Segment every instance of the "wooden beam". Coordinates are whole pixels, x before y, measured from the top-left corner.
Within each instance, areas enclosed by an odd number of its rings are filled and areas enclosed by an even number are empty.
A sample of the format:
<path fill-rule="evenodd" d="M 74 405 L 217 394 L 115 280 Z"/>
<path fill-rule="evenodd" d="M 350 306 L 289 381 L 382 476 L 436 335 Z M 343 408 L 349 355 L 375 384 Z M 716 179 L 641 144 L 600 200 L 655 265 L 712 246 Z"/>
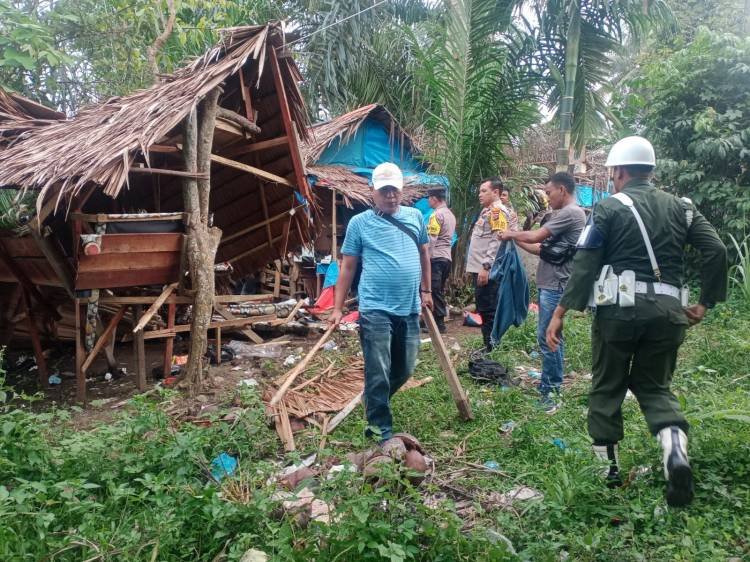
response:
<path fill-rule="evenodd" d="M 103 333 L 97 340 L 93 348 L 82 364 L 81 369 L 84 375 L 93 362 L 100 351 L 108 342 L 110 337 L 114 337 L 114 333 L 118 324 L 124 315 L 126 310 L 126 306 L 121 306 L 116 313 L 111 319 Z"/>
<path fill-rule="evenodd" d="M 166 175 L 199 179 L 210 179 L 210 174 L 206 173 L 196 173 L 177 170 L 145 167 L 129 167 L 129 173 L 145 173 L 162 175 Z"/>
<path fill-rule="evenodd" d="M 433 315 L 429 308 L 424 308 L 422 314 L 424 320 L 431 338 L 434 349 L 437 355 L 457 407 L 461 418 L 465 421 L 474 419 L 470 404 L 458 378 L 454 367 L 450 359 L 448 351 L 440 334 Z"/>
<path fill-rule="evenodd" d="M 219 314 L 226 320 L 236 320 L 237 318 L 227 309 L 225 307 L 215 303 L 214 308 L 218 314 Z M 251 329 L 247 327 L 239 331 L 242 333 L 252 341 L 257 344 L 263 343 L 263 339 L 255 332 Z"/>
<path fill-rule="evenodd" d="M 251 232 L 285 217 L 288 215 L 294 215 L 298 209 L 304 208 L 301 205 L 284 212 L 280 213 L 261 222 L 240 230 L 222 238 L 220 245 L 221 245 Z"/>
<path fill-rule="evenodd" d="M 143 329 L 143 327 L 147 324 L 162 305 L 177 287 L 179 283 L 172 283 L 166 287 L 140 319 L 132 331 L 135 333 Z"/>
<path fill-rule="evenodd" d="M 335 190 L 331 190 L 332 196 L 332 211 L 331 215 L 332 219 L 331 227 L 332 233 L 332 250 L 331 254 L 333 262 L 337 262 L 337 204 L 336 206 L 337 195 Z"/>
<path fill-rule="evenodd" d="M 250 121 L 255 122 L 256 118 L 255 113 L 252 107 L 252 96 L 250 87 L 246 83 L 244 75 L 244 69 L 240 69 L 239 73 L 240 89 L 241 94 L 245 109 L 246 118 Z"/>
<path fill-rule="evenodd" d="M 47 260 L 68 294 L 69 297 L 73 298 L 74 276 L 73 270 L 63 253 L 60 247 L 57 239 L 49 240 L 53 237 L 46 237 L 38 231 L 32 226 L 30 229 L 32 237 L 35 241 L 40 250 Z"/>
<path fill-rule="evenodd" d="M 85 351 L 83 345 L 81 306 L 79 298 L 74 300 L 75 318 L 75 357 L 76 379 L 76 401 L 85 405 L 87 398 L 85 373 L 82 368 L 85 357 Z"/>
<path fill-rule="evenodd" d="M 268 242 L 272 245 L 273 238 L 270 224 L 269 217 L 266 195 L 265 190 L 265 186 L 261 184 L 259 187 L 261 195 L 261 203 L 262 209 L 265 225 L 267 237 Z"/>
<path fill-rule="evenodd" d="M 73 212 L 69 215 L 72 220 L 97 223 L 122 222 L 137 222 L 160 221 L 182 221 L 187 222 L 188 218 L 188 213 L 179 212 L 171 213 L 154 213 L 132 214 L 109 214 L 103 213 L 93 214 L 89 214 L 77 212 Z"/>
<path fill-rule="evenodd" d="M 25 310 L 28 325 L 29 333 L 32 343 L 37 366 L 39 386 L 43 390 L 48 384 L 48 374 L 46 362 L 44 357 L 39 335 L 31 307 L 31 300 L 28 291 L 23 291 L 22 303 Z"/>
<path fill-rule="evenodd" d="M 295 187 L 292 183 L 282 177 L 253 166 L 250 166 L 246 164 L 217 155 L 213 154 L 211 156 L 211 161 L 225 166 L 233 168 L 252 174 L 268 181 L 278 183 L 290 187 Z"/>
<path fill-rule="evenodd" d="M 231 147 L 225 151 L 227 157 L 235 157 L 257 152 L 285 145 L 288 143 L 288 137 L 284 135 L 278 137 L 253 143 L 248 145 Z"/>
<path fill-rule="evenodd" d="M 278 60 L 278 57 L 275 49 L 271 49 L 271 62 L 275 85 L 285 131 L 290 140 L 289 145 L 298 188 L 307 198 L 311 196 L 305 173 L 304 163 L 302 161 L 295 123 L 291 120 L 291 115 Z"/>
<path fill-rule="evenodd" d="M 261 322 L 269 322 L 278 318 L 274 315 L 268 315 L 264 316 L 259 316 L 244 318 L 238 318 L 234 320 L 213 321 L 208 325 L 207 329 L 211 329 L 219 327 L 226 328 L 235 328 Z M 173 338 L 177 333 L 188 332 L 192 329 L 189 323 L 184 325 L 178 325 L 158 330 L 147 331 L 143 332 L 145 340 L 146 339 Z"/>
<path fill-rule="evenodd" d="M 116 371 L 118 366 L 114 354 L 114 347 L 116 339 L 115 337 L 112 337 L 107 345 L 105 345 L 103 349 L 108 366 L 111 372 Z M 103 333 L 102 323 L 101 315 L 97 314 L 97 320 L 96 327 L 97 337 L 101 337 Z"/>
<path fill-rule="evenodd" d="M 149 305 L 155 302 L 159 297 L 151 295 L 135 296 L 113 296 L 103 295 L 97 300 L 100 304 L 123 305 L 133 305 L 138 304 L 145 305 Z M 268 301 L 272 300 L 272 295 L 264 294 L 255 294 L 253 295 L 217 295 L 213 298 L 215 303 L 239 303 Z M 193 297 L 181 296 L 172 294 L 166 299 L 165 303 L 170 304 L 181 304 L 185 305 L 193 303 Z M 88 304 L 88 299 L 81 299 L 81 302 Z"/>
<path fill-rule="evenodd" d="M 163 362 L 163 375 L 165 378 L 171 375 L 172 358 L 173 354 L 174 336 L 170 335 L 165 343 L 164 357 Z M 167 326 L 167 330 L 173 330 L 175 326 L 176 304 L 170 303 L 168 307 Z"/>
<path fill-rule="evenodd" d="M 142 392 L 146 390 L 146 386 L 147 382 L 146 378 L 145 355 L 145 346 L 143 332 L 139 331 L 135 336 L 133 340 L 133 346 L 135 366 L 136 383 L 138 390 Z M 134 305 L 132 309 L 133 311 L 133 317 L 136 322 L 141 318 L 143 311 L 142 305 Z"/>
<path fill-rule="evenodd" d="M 273 250 L 273 245 L 282 240 L 284 235 L 280 235 L 272 240 L 270 244 L 266 242 L 252 249 L 243 252 L 224 261 L 231 263 L 237 261 L 255 253 L 263 249 L 267 246 L 270 246 Z"/>

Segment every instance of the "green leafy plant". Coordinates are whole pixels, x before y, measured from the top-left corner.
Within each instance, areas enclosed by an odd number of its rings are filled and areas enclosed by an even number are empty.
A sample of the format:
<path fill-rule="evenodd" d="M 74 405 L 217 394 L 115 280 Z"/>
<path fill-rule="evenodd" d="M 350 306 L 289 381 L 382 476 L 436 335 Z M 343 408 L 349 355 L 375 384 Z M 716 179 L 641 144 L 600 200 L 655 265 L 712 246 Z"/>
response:
<path fill-rule="evenodd" d="M 730 269 L 730 278 L 733 285 L 739 292 L 744 301 L 750 305 L 750 234 L 740 241 L 730 234 L 729 237 L 733 245 L 737 255 L 736 262 Z"/>

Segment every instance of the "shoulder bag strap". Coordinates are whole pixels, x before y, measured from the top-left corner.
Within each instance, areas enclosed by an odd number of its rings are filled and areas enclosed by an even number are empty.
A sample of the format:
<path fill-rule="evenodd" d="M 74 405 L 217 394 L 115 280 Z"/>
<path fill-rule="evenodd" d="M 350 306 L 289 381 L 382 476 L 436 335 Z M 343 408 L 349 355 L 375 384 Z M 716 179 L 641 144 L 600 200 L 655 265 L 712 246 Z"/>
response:
<path fill-rule="evenodd" d="M 413 232 L 400 221 L 396 219 L 391 215 L 377 211 L 376 212 L 377 216 L 382 218 L 406 234 L 415 244 L 418 251 L 420 246 L 418 240 L 417 235 Z"/>
<path fill-rule="evenodd" d="M 661 276 L 659 267 L 645 226 L 640 215 L 635 207 L 632 199 L 627 195 L 621 192 L 613 195 L 612 197 L 630 209 L 638 225 L 644 241 L 652 268 L 657 281 L 661 282 Z"/>

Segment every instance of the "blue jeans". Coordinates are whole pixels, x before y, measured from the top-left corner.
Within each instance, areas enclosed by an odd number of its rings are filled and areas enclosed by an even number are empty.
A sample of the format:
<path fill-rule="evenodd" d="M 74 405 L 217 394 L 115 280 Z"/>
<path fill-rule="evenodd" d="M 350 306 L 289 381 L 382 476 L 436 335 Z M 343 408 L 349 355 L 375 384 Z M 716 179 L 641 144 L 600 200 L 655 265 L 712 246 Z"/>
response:
<path fill-rule="evenodd" d="M 364 399 L 368 426 L 380 429 L 380 439 L 389 439 L 392 435 L 392 415 L 390 405 L 390 398 L 410 377 L 415 367 L 419 345 L 420 328 L 419 323 L 419 315 L 415 313 L 407 316 L 397 316 L 381 311 L 360 312 L 360 337 L 365 363 L 365 376 Z M 373 434 L 368 428 L 367 435 Z"/>
<path fill-rule="evenodd" d="M 539 308 L 537 338 L 542 357 L 542 372 L 539 390 L 542 395 L 547 395 L 551 392 L 560 392 L 563 378 L 564 345 L 562 339 L 556 353 L 550 350 L 546 342 L 546 330 L 552 318 L 553 313 L 561 298 L 564 290 L 539 289 Z"/>

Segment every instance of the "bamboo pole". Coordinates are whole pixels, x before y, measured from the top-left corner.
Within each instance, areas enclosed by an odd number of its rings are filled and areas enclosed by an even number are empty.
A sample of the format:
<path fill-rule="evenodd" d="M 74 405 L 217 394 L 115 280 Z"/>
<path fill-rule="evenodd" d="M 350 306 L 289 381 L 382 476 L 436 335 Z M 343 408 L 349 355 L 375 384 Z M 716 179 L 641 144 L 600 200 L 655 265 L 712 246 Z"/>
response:
<path fill-rule="evenodd" d="M 132 331 L 135 333 L 142 330 L 151 319 L 161 306 L 178 286 L 178 283 L 173 283 L 168 285 L 140 319 Z"/>

